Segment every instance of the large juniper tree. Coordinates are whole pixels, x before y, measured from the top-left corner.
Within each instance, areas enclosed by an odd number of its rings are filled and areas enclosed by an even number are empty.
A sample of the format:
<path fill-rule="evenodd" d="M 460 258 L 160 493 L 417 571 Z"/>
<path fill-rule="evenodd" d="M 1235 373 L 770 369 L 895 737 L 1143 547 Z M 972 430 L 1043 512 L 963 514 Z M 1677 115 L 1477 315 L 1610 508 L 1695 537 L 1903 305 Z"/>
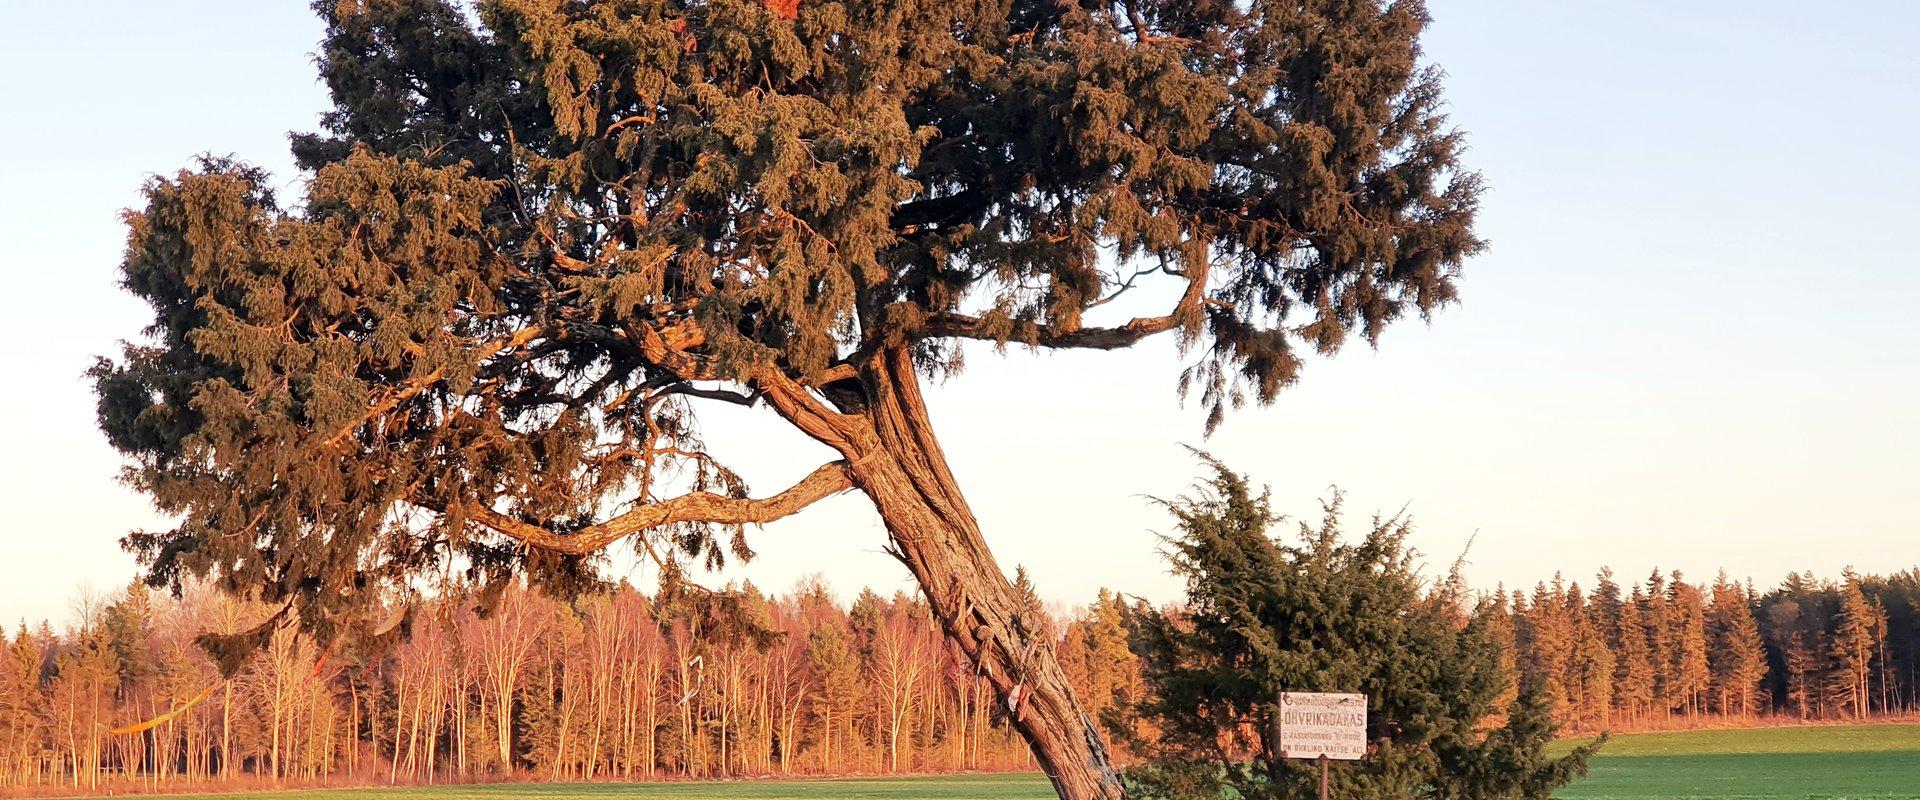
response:
<path fill-rule="evenodd" d="M 323 641 L 365 626 L 378 588 L 453 563 L 488 581 L 518 575 L 560 590 L 591 578 L 595 559 L 612 546 L 637 546 L 665 564 L 720 560 L 746 525 L 780 519 L 838 491 L 866 493 L 956 645 L 980 663 L 1064 797 L 1113 797 L 1118 791 L 1100 741 L 987 547 L 932 432 L 921 386 L 955 368 L 966 339 L 1043 348 L 1124 348 L 1156 334 L 1178 336 L 1187 358 L 1179 385 L 1207 409 L 1209 427 L 1245 400 L 1265 402 L 1296 378 L 1305 352 L 1325 353 L 1454 300 L 1458 265 L 1474 250 L 1475 178 L 1455 165 L 1460 140 L 1440 116 L 1437 74 L 1421 66 L 1417 40 L 1428 18 L 1418 0 L 1132 0 L 1117 3 L 1019 0 L 318 0 L 327 31 L 318 66 L 336 101 L 320 132 L 294 137 L 305 197 L 283 206 L 254 168 L 216 159 L 147 186 L 145 209 L 131 215 L 124 284 L 156 311 L 147 339 L 97 367 L 101 427 L 132 463 L 128 477 L 179 524 L 128 538 L 158 584 L 199 573 L 273 601 Z M 757 496 L 697 436 L 700 410 L 716 402 L 761 407 L 840 455 L 785 489 Z M 1102 321 L 1102 304 L 1153 285 L 1170 299 L 1164 315 Z"/>

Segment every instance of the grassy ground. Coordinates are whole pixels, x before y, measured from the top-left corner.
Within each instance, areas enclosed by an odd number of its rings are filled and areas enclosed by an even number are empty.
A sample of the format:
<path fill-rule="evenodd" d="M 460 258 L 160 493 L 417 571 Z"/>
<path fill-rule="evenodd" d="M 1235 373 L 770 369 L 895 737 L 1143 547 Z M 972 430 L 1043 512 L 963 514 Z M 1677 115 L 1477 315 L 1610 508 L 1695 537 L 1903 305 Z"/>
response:
<path fill-rule="evenodd" d="M 1592 762 L 1590 775 L 1556 795 L 1567 800 L 1776 800 L 1816 798 L 1838 800 L 1920 800 L 1920 725 L 1862 725 L 1642 734 L 1615 737 Z"/>
<path fill-rule="evenodd" d="M 1592 763 L 1591 775 L 1557 794 L 1565 800 L 1920 800 L 1920 725 L 1872 725 L 1643 734 L 1616 736 Z M 177 800 L 495 800 L 828 800 L 1043 800 L 1052 796 L 1044 779 L 1036 775 L 985 775 L 926 778 L 647 784 L 521 784 L 463 787 L 337 790 L 194 796 Z"/>

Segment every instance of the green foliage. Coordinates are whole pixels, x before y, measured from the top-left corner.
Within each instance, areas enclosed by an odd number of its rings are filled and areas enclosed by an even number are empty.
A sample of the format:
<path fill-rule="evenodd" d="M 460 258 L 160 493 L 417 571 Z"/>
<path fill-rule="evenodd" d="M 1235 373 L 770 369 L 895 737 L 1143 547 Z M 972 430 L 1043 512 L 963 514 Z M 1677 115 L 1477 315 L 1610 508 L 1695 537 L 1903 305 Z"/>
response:
<path fill-rule="evenodd" d="M 1669 696 L 1679 698 L 1682 706 L 1690 716 L 1701 710 L 1710 677 L 1709 673 L 1705 602 L 1697 586 L 1687 583 L 1677 571 L 1668 590 L 1668 604 L 1670 611 L 1668 639 L 1671 644 L 1672 665 L 1669 670 Z"/>
<path fill-rule="evenodd" d="M 864 687 L 860 679 L 860 655 L 855 649 L 846 629 L 836 621 L 818 627 L 809 633 L 806 645 L 806 654 L 817 675 L 820 685 L 820 699 L 825 706 L 828 714 L 839 713 L 844 721 L 852 716 L 851 709 Z"/>
<path fill-rule="evenodd" d="M 1305 350 L 1330 355 L 1355 334 L 1373 342 L 1390 322 L 1451 303 L 1460 262 L 1482 246 L 1471 230 L 1480 182 L 1456 164 L 1462 138 L 1443 119 L 1437 72 L 1420 64 L 1421 2 L 1007 2 L 676 0 L 317 0 L 326 28 L 318 68 L 335 101 L 319 132 L 294 136 L 303 196 L 282 206 L 258 169 L 218 159 L 149 183 L 143 209 L 129 214 L 123 285 L 155 313 L 145 339 L 94 368 L 101 429 L 130 462 L 125 478 L 177 524 L 126 537 L 158 586 L 212 574 L 227 590 L 294 606 L 294 619 L 324 642 L 371 625 L 383 591 L 454 564 L 479 583 L 523 574 L 559 593 L 593 586 L 600 547 L 558 548 L 618 509 L 646 507 L 688 492 L 744 499 L 748 486 L 700 443 L 697 407 L 711 401 L 754 402 L 779 386 L 858 416 L 875 390 L 854 378 L 888 351 L 908 349 L 928 374 L 957 368 L 961 340 L 1109 349 L 1177 330 L 1190 357 L 1180 385 L 1197 393 L 1212 422 L 1248 399 L 1266 402 L 1297 376 Z M 737 516 L 646 526 L 634 544 L 668 568 L 748 556 Z M 1089 316 L 1120 293 L 1158 282 L 1179 298 L 1168 314 L 1101 328 Z"/>
<path fill-rule="evenodd" d="M 1090 717 L 1099 722 L 1110 737 L 1118 741 L 1125 741 L 1135 736 L 1139 726 L 1133 712 L 1143 690 L 1138 671 L 1138 659 L 1130 650 L 1126 620 L 1129 610 L 1127 602 L 1119 596 L 1103 588 L 1087 613 L 1065 625 L 1059 657 L 1070 679 L 1083 694 L 1080 699 Z"/>
<path fill-rule="evenodd" d="M 1864 716 L 1869 712 L 1873 669 L 1886 637 L 1886 615 L 1876 603 L 1869 601 L 1861 590 L 1858 576 L 1849 571 L 1842 589 L 1841 607 L 1832 638 L 1833 680 L 1835 697 L 1847 702 L 1853 715 Z"/>
<path fill-rule="evenodd" d="M 1642 611 L 1644 604 L 1640 589 L 1636 584 L 1628 601 L 1622 604 L 1615 633 L 1616 673 L 1616 695 L 1619 699 L 1621 709 L 1631 717 L 1637 717 L 1649 713 L 1655 706 L 1660 696 L 1656 694 L 1658 672 L 1654 660 L 1654 650 L 1646 633 L 1647 627 Z"/>
<path fill-rule="evenodd" d="M 1776 708 L 1803 718 L 1860 716 L 1902 708 L 1912 702 L 1916 663 L 1920 663 L 1920 580 L 1920 570 L 1908 570 L 1889 576 L 1863 576 L 1848 570 L 1841 582 L 1817 580 L 1809 573 L 1790 573 L 1781 584 L 1756 598 L 1748 591 L 1766 662 L 1764 686 Z"/>
<path fill-rule="evenodd" d="M 1187 580 L 1186 608 L 1169 614 L 1138 606 L 1133 616 L 1136 649 L 1143 656 L 1150 695 L 1140 711 L 1160 732 L 1157 757 L 1132 775 L 1141 797 L 1211 797 L 1226 789 L 1246 798 L 1312 797 L 1318 780 L 1313 764 L 1280 759 L 1272 723 L 1281 691 L 1363 692 L 1369 696 L 1369 755 L 1361 762 L 1336 764 L 1332 778 L 1338 796 L 1374 798 L 1539 798 L 1581 773 L 1591 747 L 1554 759 L 1544 751 L 1556 728 L 1542 699 L 1529 690 L 1503 709 L 1497 702 L 1511 684 L 1490 622 L 1501 616 L 1485 606 L 1469 614 L 1457 578 L 1425 590 L 1406 541 L 1412 526 L 1406 518 L 1377 518 L 1358 542 L 1342 538 L 1340 496 L 1335 493 L 1317 527 L 1301 524 L 1295 544 L 1270 539 L 1266 531 L 1279 520 L 1244 478 L 1210 457 L 1203 456 L 1211 472 L 1193 494 L 1165 503 L 1180 532 L 1167 540 L 1174 570 Z"/>
<path fill-rule="evenodd" d="M 1753 714 L 1760 706 L 1761 683 L 1767 674 L 1767 664 L 1757 621 L 1745 589 L 1737 583 L 1730 581 L 1722 570 L 1712 587 L 1707 622 L 1713 690 L 1718 700 L 1717 707 L 1723 713 Z"/>

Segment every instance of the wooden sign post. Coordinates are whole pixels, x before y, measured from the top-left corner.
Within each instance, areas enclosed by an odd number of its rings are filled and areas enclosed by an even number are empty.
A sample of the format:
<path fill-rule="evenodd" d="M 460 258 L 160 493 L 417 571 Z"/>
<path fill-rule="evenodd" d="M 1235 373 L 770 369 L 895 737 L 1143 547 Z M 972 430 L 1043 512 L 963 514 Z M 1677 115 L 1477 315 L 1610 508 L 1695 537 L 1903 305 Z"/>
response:
<path fill-rule="evenodd" d="M 1367 702 L 1364 694 L 1281 692 L 1278 725 L 1280 754 L 1284 758 L 1316 759 L 1320 767 L 1319 800 L 1329 800 L 1329 769 L 1331 760 L 1358 760 L 1364 757 L 1366 749 Z"/>

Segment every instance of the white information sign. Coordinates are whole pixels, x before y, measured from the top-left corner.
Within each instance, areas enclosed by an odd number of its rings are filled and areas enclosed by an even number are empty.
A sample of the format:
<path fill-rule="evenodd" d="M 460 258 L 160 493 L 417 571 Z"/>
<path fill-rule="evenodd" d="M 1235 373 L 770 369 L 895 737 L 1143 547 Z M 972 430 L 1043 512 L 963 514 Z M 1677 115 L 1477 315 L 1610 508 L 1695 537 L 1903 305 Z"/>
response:
<path fill-rule="evenodd" d="M 1333 760 L 1358 760 L 1364 757 L 1366 748 L 1367 701 L 1364 694 L 1283 692 L 1281 696 L 1280 747 L 1282 758 L 1316 759 L 1323 755 Z"/>

